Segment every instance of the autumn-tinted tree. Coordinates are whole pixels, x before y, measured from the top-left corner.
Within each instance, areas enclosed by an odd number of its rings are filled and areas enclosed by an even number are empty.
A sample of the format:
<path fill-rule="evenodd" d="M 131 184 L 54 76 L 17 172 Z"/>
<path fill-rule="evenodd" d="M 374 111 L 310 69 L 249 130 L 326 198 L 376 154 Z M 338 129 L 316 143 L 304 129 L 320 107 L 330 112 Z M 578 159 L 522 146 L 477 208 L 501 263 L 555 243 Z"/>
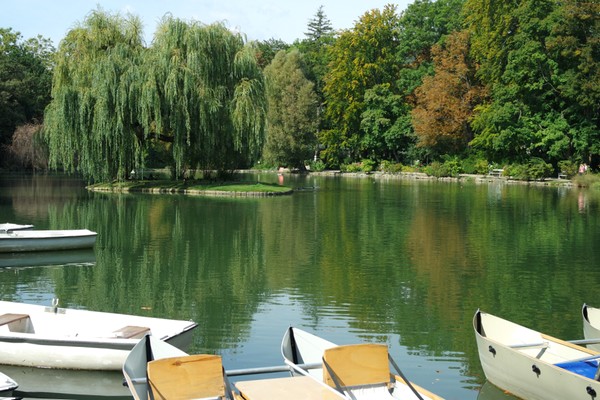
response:
<path fill-rule="evenodd" d="M 54 49 L 50 41 L 40 36 L 26 40 L 22 38 L 21 34 L 10 29 L 0 28 L 0 152 L 4 151 L 2 145 L 9 144 L 13 134 L 18 125 L 30 123 L 42 123 L 44 109 L 50 100 L 50 92 L 52 72 L 52 64 L 51 59 Z"/>
<path fill-rule="evenodd" d="M 423 84 L 415 91 L 416 105 L 412 112 L 412 119 L 415 132 L 419 138 L 419 146 L 427 147 L 436 154 L 458 154 L 465 150 L 472 139 L 472 132 L 470 126 L 474 108 L 482 102 L 484 91 L 475 76 L 475 68 L 469 57 L 469 33 L 464 31 L 454 33 L 447 37 L 445 41 L 432 47 L 432 54 L 435 70 L 435 75 L 424 77 Z"/>
<path fill-rule="evenodd" d="M 288 53 L 281 51 L 277 54 L 273 61 L 265 70 L 267 86 L 268 111 L 267 118 L 267 139 L 264 156 L 268 163 L 293 168 L 304 169 L 306 162 L 310 160 L 315 153 L 316 139 L 316 131 L 319 123 L 317 112 L 318 100 L 314 90 L 314 84 L 305 77 L 302 55 L 297 49 Z"/>

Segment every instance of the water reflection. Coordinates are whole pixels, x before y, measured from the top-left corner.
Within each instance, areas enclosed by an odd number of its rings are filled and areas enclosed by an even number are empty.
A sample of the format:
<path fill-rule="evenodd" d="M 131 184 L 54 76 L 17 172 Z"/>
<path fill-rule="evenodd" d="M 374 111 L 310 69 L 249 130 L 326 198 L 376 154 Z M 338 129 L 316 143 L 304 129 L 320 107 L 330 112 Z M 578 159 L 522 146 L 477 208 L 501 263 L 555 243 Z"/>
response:
<path fill-rule="evenodd" d="M 89 266 L 95 264 L 96 260 L 95 254 L 93 249 L 83 249 L 81 250 L 57 251 L 29 252 L 13 253 L 0 253 L 0 267 L 10 267 L 14 268 L 19 267 L 46 266 L 59 265 L 76 265 Z"/>
<path fill-rule="evenodd" d="M 282 364 L 278 343 L 288 325 L 300 326 L 339 344 L 369 341 L 385 343 L 408 377 L 448 399 L 476 399 L 484 378 L 480 367 L 471 322 L 475 309 L 481 308 L 554 336 L 569 339 L 581 338 L 580 308 L 600 282 L 600 269 L 595 248 L 600 239 L 597 196 L 586 192 L 585 213 L 580 213 L 578 191 L 559 188 L 404 181 L 393 179 L 285 175 L 284 184 L 299 188 L 314 188 L 278 198 L 210 198 L 185 196 L 87 193 L 81 186 L 61 179 L 0 180 L 0 214 L 8 220 L 49 228 L 84 227 L 98 232 L 94 268 L 32 268 L 16 272 L 0 268 L 0 297 L 5 300 L 45 303 L 58 296 L 63 306 L 180 319 L 193 319 L 200 323 L 190 352 L 221 353 L 226 369 Z M 280 178 L 275 174 L 258 174 L 259 181 L 274 183 Z"/>

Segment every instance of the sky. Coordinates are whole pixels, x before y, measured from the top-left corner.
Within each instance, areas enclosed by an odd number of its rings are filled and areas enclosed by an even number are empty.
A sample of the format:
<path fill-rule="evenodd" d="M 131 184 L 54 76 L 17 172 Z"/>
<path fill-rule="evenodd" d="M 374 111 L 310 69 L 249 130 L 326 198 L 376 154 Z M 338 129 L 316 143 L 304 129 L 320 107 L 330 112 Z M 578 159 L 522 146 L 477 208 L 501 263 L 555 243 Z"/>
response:
<path fill-rule="evenodd" d="M 144 25 L 145 44 L 150 44 L 158 23 L 163 16 L 168 13 L 177 18 L 185 20 L 195 20 L 207 24 L 219 21 L 224 23 L 231 30 L 243 33 L 249 41 L 256 40 L 280 39 L 289 44 L 295 40 L 304 38 L 308 23 L 315 15 L 321 5 L 334 30 L 351 29 L 363 14 L 372 9 L 383 9 L 386 4 L 395 4 L 399 14 L 414 0 L 404 0 L 393 2 L 386 0 L 175 0 L 168 1 L 150 0 L 29 0 L 7 1 L 0 2 L 0 28 L 8 28 L 21 33 L 23 39 L 28 39 L 39 35 L 51 39 L 56 47 L 69 30 L 83 21 L 88 14 L 99 6 L 105 11 L 126 15 L 130 13 L 140 17 Z"/>

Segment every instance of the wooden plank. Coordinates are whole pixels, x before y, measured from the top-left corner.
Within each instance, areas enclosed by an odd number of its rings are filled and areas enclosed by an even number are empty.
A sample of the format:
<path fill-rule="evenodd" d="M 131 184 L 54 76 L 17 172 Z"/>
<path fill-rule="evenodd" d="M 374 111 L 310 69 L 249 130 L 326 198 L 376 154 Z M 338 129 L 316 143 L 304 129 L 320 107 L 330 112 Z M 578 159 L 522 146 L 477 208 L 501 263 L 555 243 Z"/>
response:
<path fill-rule="evenodd" d="M 140 338 L 145 334 L 150 332 L 150 328 L 146 327 L 136 326 L 126 326 L 124 327 L 112 332 L 119 338 Z"/>
<path fill-rule="evenodd" d="M 600 352 L 595 351 L 591 349 L 559 339 L 546 334 L 541 334 L 542 338 L 565 346 L 574 349 L 585 352 L 591 355 L 600 355 Z"/>
<path fill-rule="evenodd" d="M 323 358 L 332 370 L 341 386 L 354 386 L 390 383 L 390 373 L 387 346 L 382 344 L 368 344 L 359 344 L 333 347 L 325 350 Z M 330 387 L 336 387 L 336 384 L 330 375 L 328 370 L 324 365 L 323 370 L 323 379 Z"/>
<path fill-rule="evenodd" d="M 0 315 L 0 326 L 3 325 L 8 324 L 22 320 L 31 317 L 27 314 L 19 314 L 8 313 Z"/>
<path fill-rule="evenodd" d="M 313 379 L 306 376 L 294 377 L 263 379 L 247 381 L 241 381 L 235 384 L 243 400 L 269 400 L 273 399 L 296 400 L 336 400 L 344 397 L 336 392 L 332 389 L 318 383 Z"/>
<path fill-rule="evenodd" d="M 217 398 L 225 395 L 225 388 L 221 356 L 202 354 L 161 359 L 149 362 L 147 368 L 149 384 L 155 399 L 168 399 Z"/>
<path fill-rule="evenodd" d="M 443 398 L 416 384 L 411 382 L 411 384 L 420 394 L 425 396 L 432 400 L 444 400 Z M 398 375 L 394 375 L 397 382 L 396 384 L 399 385 L 406 385 L 406 381 Z"/>

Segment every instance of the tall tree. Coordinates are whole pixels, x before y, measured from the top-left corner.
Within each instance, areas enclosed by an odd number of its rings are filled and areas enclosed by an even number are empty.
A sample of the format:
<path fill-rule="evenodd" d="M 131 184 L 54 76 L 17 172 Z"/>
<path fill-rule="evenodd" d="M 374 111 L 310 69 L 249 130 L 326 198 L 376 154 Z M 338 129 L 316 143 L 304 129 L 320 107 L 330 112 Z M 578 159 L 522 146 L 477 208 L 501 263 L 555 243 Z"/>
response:
<path fill-rule="evenodd" d="M 376 9 L 368 12 L 361 17 L 352 30 L 342 32 L 331 49 L 331 67 L 325 79 L 324 91 L 327 104 L 326 114 L 333 128 L 320 133 L 320 142 L 326 146 L 321 155 L 329 166 L 336 166 L 348 159 L 352 160 L 361 158 L 365 155 L 361 148 L 361 140 L 364 133 L 361 129 L 361 116 L 365 108 L 364 99 L 365 91 L 379 84 L 394 82 L 397 76 L 398 66 L 395 57 L 398 40 L 397 35 L 398 17 L 395 6 L 389 5 L 381 11 Z"/>
<path fill-rule="evenodd" d="M 514 8 L 494 8 L 495 19 L 488 18 L 489 8 L 480 9 L 477 3 L 468 1 L 466 6 L 468 28 L 474 36 L 473 56 L 481 62 L 480 76 L 490 88 L 490 102 L 479 107 L 472 125 L 476 132 L 472 145 L 485 151 L 490 159 L 523 161 L 536 156 L 556 165 L 560 160 L 585 157 L 592 153 L 597 154 L 600 149 L 594 146 L 598 138 L 597 106 L 590 106 L 589 99 L 598 99 L 597 88 L 589 90 L 597 80 L 598 64 L 593 53 L 598 54 L 598 4 L 575 1 L 557 2 L 551 0 L 522 1 Z M 480 24 L 489 20 L 489 24 L 482 30 Z"/>
<path fill-rule="evenodd" d="M 475 106 L 480 104 L 485 93 L 484 89 L 475 76 L 476 69 L 469 57 L 469 34 L 466 30 L 449 35 L 444 42 L 433 46 L 432 53 L 435 70 L 435 75 L 424 77 L 423 84 L 415 91 L 416 105 L 412 111 L 413 125 L 416 133 L 419 138 L 419 145 L 435 150 L 437 154 L 455 154 L 463 152 L 473 137 L 470 125 Z"/>
<path fill-rule="evenodd" d="M 152 142 L 163 141 L 167 144 L 174 173 L 179 176 L 188 168 L 204 168 L 225 169 L 248 165 L 259 156 L 263 141 L 265 105 L 262 73 L 256 63 L 255 49 L 244 44 L 241 35 L 232 33 L 221 24 L 205 25 L 166 17 L 159 26 L 151 48 L 143 47 L 141 24 L 137 17 L 110 14 L 98 9 L 90 14 L 82 24 L 69 32 L 59 48 L 52 93 L 53 99 L 46 113 L 46 129 L 49 138 L 51 163 L 71 171 L 78 170 L 91 180 L 124 179 L 132 168 L 142 164 L 145 152 Z"/>
<path fill-rule="evenodd" d="M 317 114 L 318 100 L 314 90 L 314 84 L 307 79 L 303 71 L 302 56 L 297 49 L 290 52 L 280 51 L 269 66 L 265 70 L 267 86 L 268 111 L 267 118 L 267 139 L 264 156 L 266 160 L 273 164 L 286 166 L 303 170 L 306 163 L 314 155 L 316 143 L 316 132 L 318 125 L 318 118 Z"/>
<path fill-rule="evenodd" d="M 52 74 L 52 56 L 54 48 L 49 40 L 40 36 L 24 40 L 20 33 L 8 28 L 0 28 L 0 151 L 4 151 L 2 145 L 8 144 L 17 126 L 32 123 L 41 123 L 45 107 L 49 103 Z"/>

